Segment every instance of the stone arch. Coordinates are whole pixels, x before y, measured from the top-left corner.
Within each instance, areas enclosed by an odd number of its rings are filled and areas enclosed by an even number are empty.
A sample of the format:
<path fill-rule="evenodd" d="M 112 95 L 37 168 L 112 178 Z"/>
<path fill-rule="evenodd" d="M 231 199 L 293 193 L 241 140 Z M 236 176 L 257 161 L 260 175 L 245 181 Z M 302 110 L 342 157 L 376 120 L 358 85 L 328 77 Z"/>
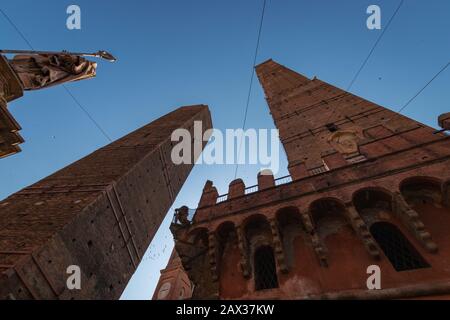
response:
<path fill-rule="evenodd" d="M 240 270 L 241 256 L 238 244 L 238 238 L 236 226 L 233 221 L 224 221 L 215 229 L 215 234 L 217 241 L 217 270 L 219 285 L 219 292 L 221 297 L 226 298 L 237 298 L 241 296 L 245 293 L 245 283 Z"/>
<path fill-rule="evenodd" d="M 236 224 L 232 221 L 228 220 L 222 222 L 215 228 L 214 232 L 217 234 L 219 234 L 219 232 L 223 232 L 223 229 L 231 228 L 236 228 L 235 225 Z"/>
<path fill-rule="evenodd" d="M 298 208 L 293 206 L 290 206 L 279 209 L 275 214 L 281 241 L 285 255 L 285 262 L 288 268 L 294 267 L 294 262 L 296 259 L 297 253 L 304 251 L 306 242 L 308 241 L 300 212 Z"/>
<path fill-rule="evenodd" d="M 290 206 L 288 207 L 284 207 L 276 211 L 276 218 L 280 227 L 285 225 L 286 224 L 293 223 L 299 227 L 303 229 L 303 225 L 300 212 L 298 208 L 294 206 Z"/>
<path fill-rule="evenodd" d="M 260 214 L 256 214 L 249 217 L 244 220 L 243 227 L 245 238 L 246 244 L 245 246 L 246 250 L 246 254 L 249 258 L 248 261 L 250 261 L 250 269 L 253 270 L 253 277 L 255 277 L 255 254 L 258 248 L 265 246 L 274 249 L 273 239 L 271 227 L 270 223 L 266 216 Z"/>
<path fill-rule="evenodd" d="M 326 238 L 326 227 L 330 224 L 325 221 L 330 219 L 339 220 L 343 223 L 348 223 L 345 214 L 345 207 L 344 203 L 340 200 L 335 198 L 328 197 L 326 198 L 321 198 L 314 201 L 309 205 L 309 210 L 314 227 L 316 231 L 322 239 Z"/>
<path fill-rule="evenodd" d="M 260 214 L 256 214 L 246 218 L 243 223 L 244 232 L 246 241 L 247 241 L 248 247 L 256 247 L 262 245 L 268 245 L 272 246 L 272 236 L 271 227 L 269 221 L 266 216 Z"/>
<path fill-rule="evenodd" d="M 284 262 L 291 275 L 294 274 L 301 278 L 306 278 L 310 275 L 315 273 L 318 265 L 316 259 L 321 257 L 315 250 L 315 246 L 320 245 L 312 239 L 311 230 L 312 226 L 309 217 L 305 214 L 301 214 L 298 208 L 294 206 L 290 206 L 279 209 L 276 213 L 276 218 L 284 254 Z M 318 283 L 311 280 L 312 287 L 306 288 L 300 284 L 294 288 L 299 292 L 310 293 L 311 288 L 315 288 L 320 287 Z M 305 224 L 305 217 L 309 224 L 309 231 Z"/>
<path fill-rule="evenodd" d="M 225 251 L 229 245 L 233 244 L 237 244 L 237 237 L 236 228 L 234 223 L 230 221 L 225 221 L 218 226 L 215 232 L 218 244 L 217 249 L 218 250 L 217 255 L 219 267 L 219 273 L 222 265 L 223 257 Z"/>
<path fill-rule="evenodd" d="M 360 283 L 364 283 L 367 277 L 366 270 L 360 266 L 373 264 L 372 257 L 367 254 L 367 249 L 365 246 L 364 239 L 357 231 L 357 225 L 353 226 L 347 206 L 341 200 L 334 198 L 321 198 L 311 203 L 309 209 L 315 232 L 327 252 L 328 270 L 322 272 L 323 284 L 331 289 L 336 290 L 346 286 L 357 287 Z M 346 274 L 350 273 L 354 276 L 350 279 L 344 277 L 336 277 L 335 274 Z"/>
<path fill-rule="evenodd" d="M 440 206 L 443 204 L 442 185 L 442 181 L 436 178 L 423 176 L 417 176 L 415 177 L 410 177 L 403 180 L 400 184 L 400 190 L 402 195 L 409 205 L 414 206 L 421 204 L 432 204 L 436 206 Z"/>
<path fill-rule="evenodd" d="M 448 234 L 448 228 L 450 224 L 450 208 L 446 206 L 445 195 L 445 184 L 438 178 L 419 176 L 407 178 L 400 183 L 400 189 L 401 195 L 411 210 L 417 213 L 423 223 L 429 231 L 437 245 L 448 243 L 450 241 L 450 237 Z"/>
<path fill-rule="evenodd" d="M 359 189 L 353 194 L 352 201 L 356 209 L 365 223 L 370 227 L 371 224 L 378 221 L 391 219 L 392 215 L 393 207 L 393 194 L 389 191 L 383 188 L 377 187 L 366 187 L 368 188 Z"/>
<path fill-rule="evenodd" d="M 209 241 L 208 236 L 208 229 L 205 227 L 199 227 L 192 230 L 188 233 L 187 238 L 188 242 L 189 242 L 195 245 L 199 245 L 207 249 Z"/>
<path fill-rule="evenodd" d="M 416 238 L 427 251 L 432 252 L 437 252 L 437 246 L 433 241 L 431 235 L 426 229 L 424 224 L 420 219 L 419 215 L 408 205 L 399 192 L 393 194 L 386 190 L 381 188 L 365 188 L 355 192 L 353 196 L 353 203 L 356 209 L 369 228 L 375 223 L 380 222 L 389 222 L 397 227 L 401 230 L 405 228 Z"/>

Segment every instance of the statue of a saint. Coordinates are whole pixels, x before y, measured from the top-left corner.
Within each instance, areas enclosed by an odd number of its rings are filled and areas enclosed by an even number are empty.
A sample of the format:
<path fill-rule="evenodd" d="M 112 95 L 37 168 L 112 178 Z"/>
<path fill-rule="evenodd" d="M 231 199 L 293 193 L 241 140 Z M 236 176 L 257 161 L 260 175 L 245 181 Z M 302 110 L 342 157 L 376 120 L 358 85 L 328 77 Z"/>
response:
<path fill-rule="evenodd" d="M 63 54 L 53 54 L 51 55 L 17 55 L 11 60 L 9 60 L 10 65 L 17 75 L 21 82 L 24 90 L 33 90 L 40 89 L 68 82 L 77 81 L 90 78 L 95 77 L 97 64 L 86 59 L 80 56 L 67 55 Z"/>
<path fill-rule="evenodd" d="M 20 152 L 19 144 L 24 141 L 18 132 L 21 128 L 7 108 L 7 103 L 21 97 L 24 90 L 35 90 L 49 87 L 61 84 L 95 77 L 97 64 L 84 58 L 85 56 L 94 57 L 98 57 L 112 62 L 117 59 L 106 51 L 100 51 L 93 53 L 71 53 L 64 51 L 60 52 L 40 51 L 8 50 L 0 50 L 0 158 L 5 157 Z M 12 59 L 8 59 L 2 54 L 16 54 Z"/>

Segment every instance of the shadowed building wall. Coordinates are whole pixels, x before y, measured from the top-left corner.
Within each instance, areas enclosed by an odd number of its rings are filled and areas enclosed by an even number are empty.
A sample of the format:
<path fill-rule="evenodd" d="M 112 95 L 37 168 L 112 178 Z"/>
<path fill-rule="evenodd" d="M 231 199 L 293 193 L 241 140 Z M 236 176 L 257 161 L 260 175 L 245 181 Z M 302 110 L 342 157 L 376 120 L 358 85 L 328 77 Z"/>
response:
<path fill-rule="evenodd" d="M 194 284 L 193 298 L 247 299 L 368 298 L 419 298 L 428 296 L 449 298 L 450 294 L 450 273 L 448 269 L 450 256 L 450 219 L 450 145 L 449 136 L 434 129 L 315 78 L 309 79 L 269 59 L 255 68 L 289 161 L 290 176 L 277 179 L 269 172 L 258 175 L 258 185 L 247 187 L 241 179 L 232 180 L 227 194 L 219 195 L 212 181 L 206 182 L 198 207 L 191 221 L 177 220 L 170 226 L 176 240 L 175 246 L 185 270 Z M 367 266 L 378 265 L 381 271 L 381 290 L 367 290 Z"/>
<path fill-rule="evenodd" d="M 176 165 L 171 162 L 171 151 L 176 142 L 171 142 L 171 134 L 175 129 L 184 128 L 190 131 L 193 137 L 194 121 L 202 121 L 203 131 L 212 127 L 211 118 L 207 105 L 182 107 L 114 142 L 44 179 L 12 195 L 0 203 L 0 299 L 118 299 L 135 270 L 170 206 L 173 202 L 193 166 L 189 164 Z M 66 270 L 71 264 L 81 267 L 81 290 L 69 290 L 66 286 Z M 196 140 L 202 149 L 205 144 Z"/>

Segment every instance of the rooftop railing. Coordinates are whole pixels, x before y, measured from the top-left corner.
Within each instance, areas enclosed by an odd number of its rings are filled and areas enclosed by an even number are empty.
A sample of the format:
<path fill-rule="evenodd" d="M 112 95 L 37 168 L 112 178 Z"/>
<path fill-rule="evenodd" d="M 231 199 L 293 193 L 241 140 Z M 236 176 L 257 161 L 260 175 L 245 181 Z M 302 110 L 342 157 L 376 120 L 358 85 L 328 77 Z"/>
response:
<path fill-rule="evenodd" d="M 289 175 L 275 179 L 275 185 L 277 186 L 289 183 L 293 181 L 291 176 Z M 258 192 L 259 190 L 258 185 L 254 185 L 252 186 L 246 187 L 244 193 L 246 195 Z M 228 192 L 227 194 L 223 194 L 218 196 L 216 203 L 220 203 L 224 202 L 228 200 Z"/>
<path fill-rule="evenodd" d="M 275 179 L 275 186 L 277 186 L 289 183 L 293 181 L 291 176 L 289 175 Z M 244 191 L 245 195 L 255 193 L 259 191 L 258 185 L 254 185 L 252 186 L 246 187 Z M 191 223 L 192 223 L 195 213 L 197 209 L 188 208 L 188 215 L 187 220 Z M 228 200 L 228 194 L 224 194 L 219 196 L 218 197 L 216 203 L 220 203 L 224 202 Z M 173 224 L 182 225 L 182 224 L 177 218 L 177 212 L 175 212 L 174 215 L 172 222 Z"/>

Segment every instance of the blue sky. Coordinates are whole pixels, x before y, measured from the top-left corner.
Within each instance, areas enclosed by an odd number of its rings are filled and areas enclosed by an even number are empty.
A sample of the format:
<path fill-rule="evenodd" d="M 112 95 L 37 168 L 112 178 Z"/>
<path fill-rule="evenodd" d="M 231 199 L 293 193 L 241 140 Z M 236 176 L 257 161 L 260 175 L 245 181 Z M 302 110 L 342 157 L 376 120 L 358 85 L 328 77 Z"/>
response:
<path fill-rule="evenodd" d="M 262 0 L 229 0 L 101 1 L 3 0 L 0 5 L 36 49 L 86 51 L 109 50 L 120 59 L 114 64 L 100 61 L 97 78 L 68 85 L 69 89 L 92 115 L 113 140 L 182 105 L 209 104 L 216 129 L 236 128 L 241 127 L 249 83 Z M 315 76 L 342 88 L 346 88 L 381 31 L 366 29 L 366 8 L 373 3 L 381 7 L 384 26 L 400 1 L 348 0 L 343 1 L 268 0 L 257 62 L 271 58 L 309 77 Z M 445 0 L 406 1 L 353 87 L 352 92 L 396 111 L 413 96 L 449 59 L 450 2 Z M 10 104 L 10 109 L 23 128 L 21 133 L 25 140 L 20 154 L 0 160 L 0 199 L 52 173 L 108 143 L 104 137 L 61 87 L 54 87 L 43 91 L 27 92 L 23 98 Z M 172 237 L 168 229 L 172 208 L 123 295 L 124 299 L 151 299 L 161 269 L 165 267 L 173 245 Z M 447 70 L 404 111 L 406 115 L 434 127 L 438 115 L 449 110 L 450 90 L 450 70 Z M 195 209 L 206 178 L 213 180 L 220 193 L 226 193 L 228 184 L 234 178 L 234 166 L 202 166 L 195 167 L 173 206 L 187 205 Z M 259 82 L 254 81 L 246 127 L 253 128 L 274 128 Z M 28 49 L 27 44 L 0 14 L 0 36 L 2 49 Z M 71 4 L 80 5 L 82 13 L 82 30 L 69 31 L 66 27 L 66 8 Z M 240 166 L 238 176 L 244 179 L 247 186 L 255 184 L 259 166 Z M 285 158 L 282 154 L 280 176 L 287 174 Z"/>

